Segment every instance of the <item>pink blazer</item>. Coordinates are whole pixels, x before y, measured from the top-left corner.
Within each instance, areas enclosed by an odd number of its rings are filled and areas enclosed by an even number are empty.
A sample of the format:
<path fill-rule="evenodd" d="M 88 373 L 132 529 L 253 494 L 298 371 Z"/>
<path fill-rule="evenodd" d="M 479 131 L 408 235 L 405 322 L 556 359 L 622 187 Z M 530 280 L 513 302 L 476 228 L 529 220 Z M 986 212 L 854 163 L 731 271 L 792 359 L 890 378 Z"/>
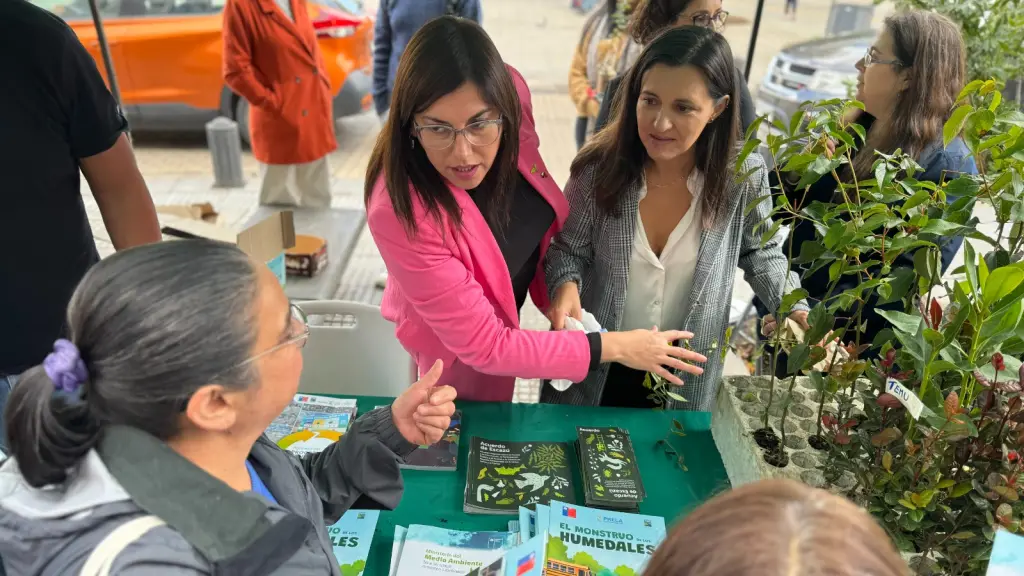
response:
<path fill-rule="evenodd" d="M 446 364 L 441 382 L 456 387 L 460 398 L 481 401 L 512 401 L 515 377 L 584 380 L 590 363 L 589 343 L 583 332 L 521 331 L 508 267 L 482 214 L 466 191 L 450 186 L 463 214 L 463 227 L 459 231 L 445 218 L 440 227 L 414 195 L 417 234 L 410 238 L 394 211 L 382 177 L 376 183 L 367 208 L 367 224 L 390 273 L 381 307 L 384 317 L 396 324 L 396 336 L 415 360 L 422 374 L 439 358 Z M 529 89 L 519 72 L 509 66 L 522 106 L 518 167 L 521 174 L 552 206 L 557 217 L 541 243 L 541 261 L 529 291 L 534 302 L 543 310 L 549 305 L 544 273 L 544 255 L 554 235 L 560 230 L 568 215 L 568 204 L 540 157 Z"/>

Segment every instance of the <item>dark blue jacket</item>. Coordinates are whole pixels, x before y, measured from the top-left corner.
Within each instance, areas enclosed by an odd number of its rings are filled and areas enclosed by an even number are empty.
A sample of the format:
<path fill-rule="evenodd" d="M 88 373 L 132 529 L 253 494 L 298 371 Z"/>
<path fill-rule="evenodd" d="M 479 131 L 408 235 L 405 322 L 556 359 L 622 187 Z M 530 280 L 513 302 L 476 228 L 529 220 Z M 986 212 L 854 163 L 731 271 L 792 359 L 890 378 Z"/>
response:
<path fill-rule="evenodd" d="M 380 0 L 379 8 L 375 28 L 373 63 L 373 94 L 376 111 L 380 116 L 390 108 L 391 93 L 400 58 L 407 44 L 415 32 L 428 21 L 447 14 L 459 16 L 482 23 L 480 0 Z"/>
<path fill-rule="evenodd" d="M 938 183 L 955 179 L 960 174 L 977 174 L 976 164 L 962 139 L 958 138 L 943 149 L 941 136 L 937 141 L 928 146 L 917 160 L 924 172 L 916 175 L 918 180 Z M 830 176 L 826 176 L 813 185 L 805 198 L 802 191 L 792 191 L 790 186 L 784 187 L 791 203 L 801 202 L 804 207 L 814 201 L 831 202 L 837 186 L 835 179 Z M 818 301 L 827 295 L 829 281 L 828 266 L 811 274 L 802 276 L 801 284 L 808 292 L 811 300 Z M 864 333 L 872 337 L 886 326 L 884 319 L 873 312 L 877 308 L 902 310 L 902 303 L 876 305 L 877 298 L 870 298 L 866 304 L 862 318 L 868 322 L 868 330 Z M 813 225 L 805 221 L 799 221 L 795 226 L 792 237 L 794 257 L 799 254 L 804 242 L 817 241 Z M 963 236 L 954 236 L 941 245 L 941 263 L 943 272 L 948 268 L 963 242 Z M 841 278 L 833 292 L 833 296 L 856 286 L 858 282 L 855 275 Z M 910 255 L 901 255 L 893 264 L 893 268 L 914 266 Z M 869 115 L 858 121 L 867 130 L 873 120 Z M 774 189 L 779 182 L 774 171 L 768 177 Z M 953 202 L 955 197 L 947 197 L 948 202 Z"/>

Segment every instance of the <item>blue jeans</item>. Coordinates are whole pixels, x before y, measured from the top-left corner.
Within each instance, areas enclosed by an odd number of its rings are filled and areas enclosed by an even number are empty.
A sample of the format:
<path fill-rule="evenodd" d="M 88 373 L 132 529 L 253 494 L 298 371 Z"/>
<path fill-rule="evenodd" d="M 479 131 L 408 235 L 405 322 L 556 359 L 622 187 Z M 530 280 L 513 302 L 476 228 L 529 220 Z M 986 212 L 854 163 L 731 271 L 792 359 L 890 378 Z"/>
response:
<path fill-rule="evenodd" d="M 5 434 L 4 413 L 5 407 L 10 393 L 17 379 L 17 376 L 0 376 L 0 452 L 4 453 L 0 455 L 0 461 L 7 452 L 7 447 Z"/>

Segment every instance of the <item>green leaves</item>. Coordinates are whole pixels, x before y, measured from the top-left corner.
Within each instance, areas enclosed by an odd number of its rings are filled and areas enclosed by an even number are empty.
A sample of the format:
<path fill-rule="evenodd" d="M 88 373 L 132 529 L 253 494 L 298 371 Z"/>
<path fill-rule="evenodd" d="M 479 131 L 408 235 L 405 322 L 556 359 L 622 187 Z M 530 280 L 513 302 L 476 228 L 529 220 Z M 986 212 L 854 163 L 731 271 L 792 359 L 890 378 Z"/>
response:
<path fill-rule="evenodd" d="M 977 266 L 977 256 L 973 248 L 969 242 L 964 242 L 964 256 L 965 268 L 968 281 L 972 294 L 977 295 L 980 291 L 980 284 Z"/>
<path fill-rule="evenodd" d="M 773 238 L 799 221 L 815 232 L 812 240 L 802 238 L 788 255 L 804 277 L 829 277 L 828 294 L 812 293 L 817 299 L 806 316 L 809 327 L 801 342 L 786 341 L 788 375 L 808 372 L 810 393 L 827 421 L 827 465 L 821 469 L 829 483 L 853 476 L 856 485 L 842 489 L 857 493 L 902 550 L 934 550 L 921 574 L 983 573 L 993 525 L 1015 530 L 1022 522 L 1019 486 L 1024 486 L 1024 477 L 1005 453 L 1023 445 L 1019 358 L 1024 356 L 1024 114 L 1008 111 L 996 81 L 974 81 L 964 91 L 943 128 L 942 140 L 948 144 L 961 135 L 982 175 L 945 172 L 938 181 L 924 181 L 927 167 L 900 151 L 876 152 L 871 172 L 842 183 L 834 192 L 803 199 L 805 187 L 847 164 L 868 136 L 860 125 L 849 125 L 841 113 L 855 104 L 808 103 L 792 121 L 776 122 L 774 134 L 765 138 L 786 178 L 788 198 L 776 193 L 768 206 L 748 205 L 760 221 L 769 210 L 780 228 L 763 222 L 758 229 Z M 826 354 L 818 343 L 839 333 L 845 353 L 827 373 L 807 369 Z M 963 268 L 942 273 L 941 249 L 949 238 L 966 237 Z M 925 9 L 956 5 L 956 10 L 978 10 L 984 0 L 916 0 Z M 776 380 L 772 406 L 789 404 L 788 378 Z M 783 297 L 781 317 L 807 292 L 799 289 Z M 974 210 L 989 205 L 995 210 L 994 227 Z M 878 358 L 866 359 L 868 342 L 881 347 Z M 888 377 L 900 381 L 902 388 L 884 393 Z M 996 12 L 1012 2 L 997 0 L 985 9 Z M 834 158 L 824 153 L 823 142 L 836 142 Z M 1003 359 L 997 374 L 991 361 L 997 352 Z M 991 474 L 1004 480 L 996 484 L 985 483 Z M 913 417 L 900 399 L 913 407 Z"/>
<path fill-rule="evenodd" d="M 886 447 L 902 437 L 902 432 L 897 428 L 893 427 L 889 427 L 876 434 L 871 437 L 871 445 L 877 448 Z"/>
<path fill-rule="evenodd" d="M 920 316 L 912 315 L 896 311 L 886 310 L 876 310 L 876 313 L 888 320 L 893 327 L 911 335 L 915 335 L 919 333 L 924 319 Z"/>
<path fill-rule="evenodd" d="M 808 297 L 808 293 L 806 289 L 801 288 L 792 291 L 783 296 L 780 306 L 779 313 L 780 317 L 788 316 L 794 305 L 798 302 L 807 298 Z"/>
<path fill-rule="evenodd" d="M 828 312 L 825 306 L 820 303 L 810 310 L 807 320 L 810 328 L 805 335 L 805 343 L 813 345 L 821 341 L 832 328 L 834 324 L 834 316 Z"/>
<path fill-rule="evenodd" d="M 789 373 L 796 373 L 802 369 L 810 356 L 811 350 L 810 346 L 804 343 L 799 343 L 794 345 L 787 358 L 787 369 Z"/>
<path fill-rule="evenodd" d="M 922 233 L 933 234 L 943 236 L 959 234 L 963 227 L 963 226 L 954 223 L 939 219 L 930 219 L 920 231 Z"/>
<path fill-rule="evenodd" d="M 953 487 L 949 494 L 949 498 L 957 498 L 962 496 L 970 492 L 973 488 L 972 482 L 962 482 Z"/>
<path fill-rule="evenodd" d="M 747 157 L 761 145 L 761 141 L 755 138 L 752 138 L 747 140 L 742 149 L 735 162 L 735 166 L 742 166 Z"/>
<path fill-rule="evenodd" d="M 995 270 L 990 273 L 983 287 L 983 298 L 986 305 L 990 305 L 1005 296 L 1011 293 L 1024 282 L 1024 271 L 1016 267 L 1003 267 Z"/>
<path fill-rule="evenodd" d="M 972 107 L 968 105 L 962 105 L 954 111 L 946 122 L 943 128 L 943 135 L 944 147 L 948 147 L 951 142 L 958 136 L 963 129 L 967 116 L 972 112 Z"/>

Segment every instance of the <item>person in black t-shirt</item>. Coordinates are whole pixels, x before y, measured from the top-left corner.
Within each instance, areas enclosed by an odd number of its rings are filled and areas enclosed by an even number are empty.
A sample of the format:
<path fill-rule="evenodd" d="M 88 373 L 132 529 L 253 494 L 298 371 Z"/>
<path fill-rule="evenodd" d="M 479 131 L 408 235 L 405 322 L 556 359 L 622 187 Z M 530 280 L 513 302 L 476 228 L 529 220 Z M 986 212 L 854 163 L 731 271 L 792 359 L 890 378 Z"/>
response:
<path fill-rule="evenodd" d="M 72 31 L 60 18 L 23 0 L 0 1 L 0 64 L 7 81 L 0 95 L 0 241 L 7 254 L 0 266 L 0 410 L 18 373 L 43 361 L 65 329 L 65 316 L 71 294 L 87 270 L 99 259 L 80 190 L 80 172 L 84 173 L 116 250 L 156 241 L 161 238 L 154 205 L 136 163 L 126 132 L 127 124 L 93 60 Z M 0 447 L 5 433 L 0 425 Z"/>

